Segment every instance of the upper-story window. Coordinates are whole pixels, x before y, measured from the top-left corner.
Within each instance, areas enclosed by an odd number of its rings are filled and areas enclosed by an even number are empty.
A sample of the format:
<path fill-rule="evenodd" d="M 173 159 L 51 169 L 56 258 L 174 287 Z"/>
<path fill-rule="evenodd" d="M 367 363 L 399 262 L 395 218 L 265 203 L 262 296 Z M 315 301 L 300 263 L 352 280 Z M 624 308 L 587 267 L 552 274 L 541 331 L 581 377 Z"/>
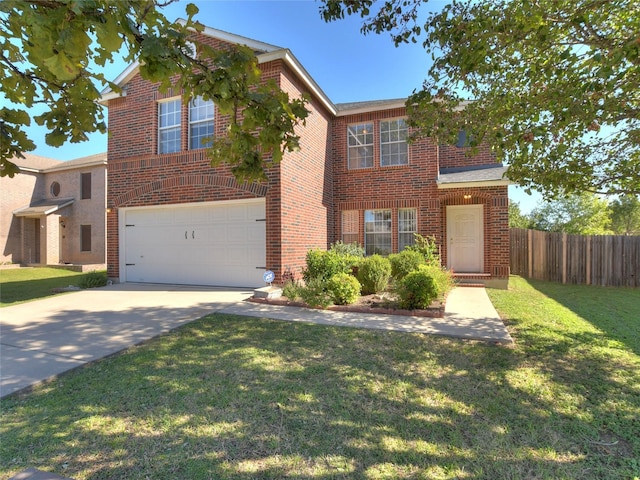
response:
<path fill-rule="evenodd" d="M 191 101 L 189 105 L 189 149 L 196 149 L 205 148 L 211 146 L 214 133 L 214 105 L 212 101 L 206 101 L 199 97 Z"/>
<path fill-rule="evenodd" d="M 81 173 L 81 199 L 91 199 L 92 193 L 92 177 L 91 173 Z"/>
<path fill-rule="evenodd" d="M 408 130 L 405 119 L 395 119 L 380 121 L 380 135 L 381 155 L 380 162 L 381 166 L 408 165 L 408 159 L 407 134 Z"/>
<path fill-rule="evenodd" d="M 158 128 L 158 154 L 180 152 L 181 134 L 181 101 L 179 98 L 159 103 L 158 113 L 159 117 Z"/>
<path fill-rule="evenodd" d="M 374 144 L 373 123 L 363 123 L 365 124 L 351 125 L 348 126 L 348 169 L 367 168 L 373 167 L 374 155 Z"/>

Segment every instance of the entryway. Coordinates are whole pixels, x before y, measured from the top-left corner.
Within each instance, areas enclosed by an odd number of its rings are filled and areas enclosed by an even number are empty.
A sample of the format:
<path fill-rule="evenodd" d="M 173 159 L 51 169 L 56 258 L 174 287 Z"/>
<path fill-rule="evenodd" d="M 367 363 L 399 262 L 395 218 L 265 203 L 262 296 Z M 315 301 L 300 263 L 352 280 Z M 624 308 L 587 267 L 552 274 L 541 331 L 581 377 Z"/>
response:
<path fill-rule="evenodd" d="M 465 205 L 461 206 L 448 206 L 446 210 L 447 224 L 447 267 L 458 273 L 482 273 L 484 266 L 484 238 L 483 205 Z"/>

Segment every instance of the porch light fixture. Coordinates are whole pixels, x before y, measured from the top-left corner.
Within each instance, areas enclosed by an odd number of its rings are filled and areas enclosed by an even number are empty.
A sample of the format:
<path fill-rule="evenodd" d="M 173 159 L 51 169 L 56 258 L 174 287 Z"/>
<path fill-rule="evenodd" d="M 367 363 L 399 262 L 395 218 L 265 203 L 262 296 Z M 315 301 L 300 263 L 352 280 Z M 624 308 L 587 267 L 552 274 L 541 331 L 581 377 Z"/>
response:
<path fill-rule="evenodd" d="M 112 213 L 112 208 L 108 207 L 106 209 L 106 213 L 108 214 Z"/>
<path fill-rule="evenodd" d="M 468 200 L 472 198 L 472 195 L 468 194 L 466 194 L 462 197 L 466 200 Z"/>

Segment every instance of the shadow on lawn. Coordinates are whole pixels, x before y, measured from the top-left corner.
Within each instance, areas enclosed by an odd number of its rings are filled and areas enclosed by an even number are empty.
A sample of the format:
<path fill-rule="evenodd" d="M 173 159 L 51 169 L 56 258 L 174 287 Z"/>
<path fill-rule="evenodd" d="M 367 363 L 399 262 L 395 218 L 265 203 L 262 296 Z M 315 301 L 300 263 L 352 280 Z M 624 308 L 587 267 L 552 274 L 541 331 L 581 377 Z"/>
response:
<path fill-rule="evenodd" d="M 576 285 L 564 285 L 556 283 L 528 280 L 527 281 L 532 287 L 564 306 L 606 334 L 606 336 L 589 338 L 589 341 L 607 342 L 613 340 L 620 342 L 633 351 L 636 355 L 640 355 L 640 289 L 617 287 L 607 287 Z"/>
<path fill-rule="evenodd" d="M 559 342 L 543 346 L 544 354 L 525 348 L 511 349 L 413 334 L 379 332 L 288 323 L 214 314 L 137 349 L 105 360 L 65 376 L 51 386 L 22 400 L 16 398 L 4 404 L 3 437 L 9 440 L 0 454 L 0 472 L 34 466 L 78 478 L 302 478 L 313 479 L 344 478 L 629 478 L 638 473 L 639 440 L 626 437 L 617 430 L 631 431 L 635 417 L 622 406 L 612 410 L 606 399 L 633 396 L 633 383 L 625 384 L 611 374 L 614 367 L 586 349 L 578 360 Z"/>

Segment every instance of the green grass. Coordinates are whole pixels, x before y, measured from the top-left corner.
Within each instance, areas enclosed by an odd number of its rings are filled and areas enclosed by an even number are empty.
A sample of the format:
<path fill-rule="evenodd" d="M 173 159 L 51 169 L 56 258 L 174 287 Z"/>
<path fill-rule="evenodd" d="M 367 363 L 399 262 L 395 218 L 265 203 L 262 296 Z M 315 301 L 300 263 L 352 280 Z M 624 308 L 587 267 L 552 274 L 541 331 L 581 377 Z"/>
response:
<path fill-rule="evenodd" d="M 78 286 L 80 280 L 88 273 L 73 272 L 68 270 L 43 267 L 32 268 L 0 269 L 0 307 L 4 307 L 16 304 L 39 299 L 54 295 L 51 289 L 66 287 L 70 285 Z"/>
<path fill-rule="evenodd" d="M 64 376 L 24 396 L 1 400 L 0 479 L 31 466 L 79 479 L 148 478 L 214 479 L 292 478 L 319 479 L 339 478 L 504 479 L 632 479 L 640 476 L 640 384 L 640 290 L 565 287 L 513 278 L 510 291 L 489 291 L 517 343 L 512 348 L 431 336 L 289 323 L 219 314 L 211 315 L 164 336 Z"/>

